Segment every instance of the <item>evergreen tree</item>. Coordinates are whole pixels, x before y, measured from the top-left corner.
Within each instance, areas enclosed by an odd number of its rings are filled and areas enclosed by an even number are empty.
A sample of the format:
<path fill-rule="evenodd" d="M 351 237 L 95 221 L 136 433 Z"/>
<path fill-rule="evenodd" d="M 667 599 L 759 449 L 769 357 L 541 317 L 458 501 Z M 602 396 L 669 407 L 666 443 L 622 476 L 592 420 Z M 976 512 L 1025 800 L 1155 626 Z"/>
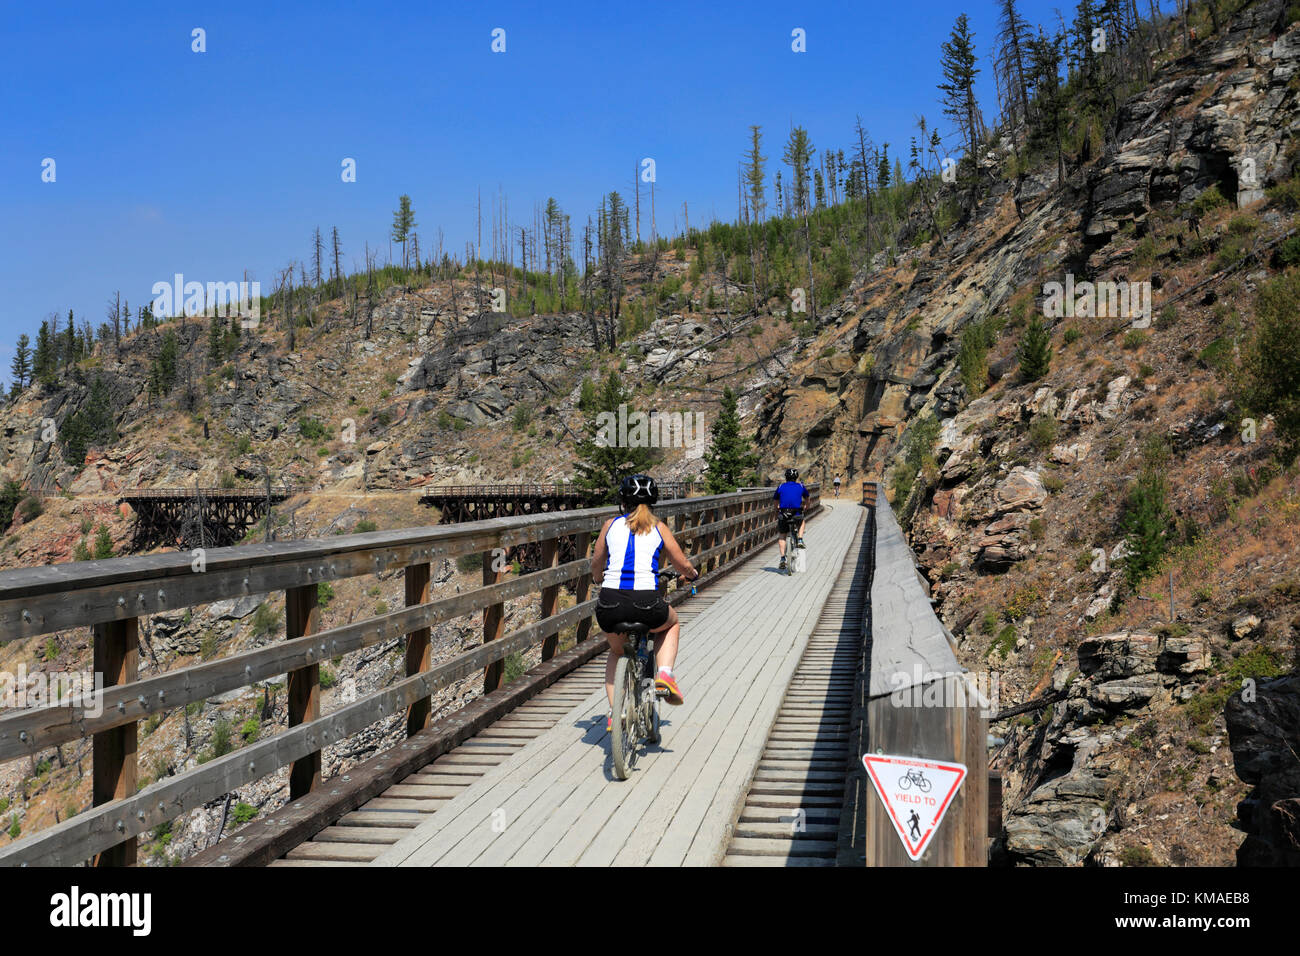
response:
<path fill-rule="evenodd" d="M 611 504 L 615 499 L 618 487 L 623 477 L 647 471 L 657 458 L 656 449 L 649 447 L 632 447 L 620 444 L 621 435 L 610 434 L 608 414 L 617 424 L 620 405 L 627 406 L 628 415 L 632 412 L 631 403 L 632 393 L 623 387 L 617 373 L 612 370 L 589 406 L 588 420 L 584 430 L 584 436 L 575 446 L 577 476 L 575 482 L 579 489 L 589 492 L 593 500 Z M 601 441 L 607 435 L 611 440 Z"/>
<path fill-rule="evenodd" d="M 1272 415 L 1276 426 L 1280 460 L 1288 467 L 1300 453 L 1300 321 L 1296 313 L 1296 302 L 1300 300 L 1300 272 L 1293 270 L 1262 286 L 1255 300 L 1256 326 L 1253 334 L 1242 350 L 1242 363 L 1234 388 L 1244 409 L 1254 416 Z"/>
<path fill-rule="evenodd" d="M 1039 316 L 1035 315 L 1026 330 L 1019 344 L 1017 354 L 1021 374 L 1026 382 L 1034 381 L 1046 374 L 1050 367 L 1051 351 L 1049 332 Z"/>
<path fill-rule="evenodd" d="M 1125 547 L 1124 570 L 1126 582 L 1131 590 L 1136 590 L 1140 583 L 1157 570 L 1168 546 L 1172 517 L 1167 502 L 1168 484 L 1164 476 L 1168 461 L 1168 447 L 1159 437 L 1148 441 L 1143 450 L 1143 467 L 1129 490 L 1120 523 L 1125 533 Z"/>
<path fill-rule="evenodd" d="M 210 363 L 214 366 L 219 365 L 224 356 L 225 334 L 225 324 L 223 319 L 214 314 L 210 322 L 208 349 Z"/>
<path fill-rule="evenodd" d="M 164 334 L 162 344 L 158 354 L 151 363 L 149 379 L 149 392 L 154 395 L 161 395 L 169 393 L 175 383 L 177 366 L 178 342 L 174 330 L 168 329 Z"/>
<path fill-rule="evenodd" d="M 11 363 L 11 373 L 13 377 L 12 387 L 15 395 L 19 392 L 30 379 L 31 373 L 31 351 L 29 347 L 29 337 L 25 334 L 21 334 L 18 338 L 13 359 Z"/>
<path fill-rule="evenodd" d="M 101 524 L 98 528 L 94 543 L 93 558 L 96 560 L 102 560 L 113 557 L 114 553 L 111 537 L 109 530 L 105 525 Z"/>
<path fill-rule="evenodd" d="M 0 488 L 0 531 L 7 530 L 12 521 L 15 509 L 23 497 L 23 490 L 21 484 L 16 479 L 7 479 Z"/>
<path fill-rule="evenodd" d="M 403 254 L 402 266 L 404 270 L 407 266 L 406 244 L 416 224 L 413 217 L 413 212 L 409 195 L 403 194 L 399 199 L 399 209 L 394 212 L 391 236 L 394 242 L 402 244 Z"/>
<path fill-rule="evenodd" d="M 49 321 L 42 321 L 38 334 L 36 347 L 33 360 L 33 372 L 34 380 L 46 386 L 53 386 L 55 382 L 55 375 L 57 358 L 55 354 L 54 335 Z"/>
<path fill-rule="evenodd" d="M 941 68 L 946 81 L 937 86 L 943 94 L 942 101 L 945 114 L 954 120 L 961 132 L 972 163 L 977 163 L 979 139 L 983 131 L 974 90 L 975 78 L 979 72 L 973 37 L 966 14 L 960 14 L 957 19 L 948 40 L 942 46 Z"/>
<path fill-rule="evenodd" d="M 723 392 L 720 411 L 711 430 L 711 443 L 704 456 L 706 464 L 705 481 L 710 494 L 721 494 L 735 491 L 741 484 L 755 480 L 752 474 L 758 463 L 758 455 L 751 450 L 750 440 L 741 434 L 736 395 L 729 386 Z"/>

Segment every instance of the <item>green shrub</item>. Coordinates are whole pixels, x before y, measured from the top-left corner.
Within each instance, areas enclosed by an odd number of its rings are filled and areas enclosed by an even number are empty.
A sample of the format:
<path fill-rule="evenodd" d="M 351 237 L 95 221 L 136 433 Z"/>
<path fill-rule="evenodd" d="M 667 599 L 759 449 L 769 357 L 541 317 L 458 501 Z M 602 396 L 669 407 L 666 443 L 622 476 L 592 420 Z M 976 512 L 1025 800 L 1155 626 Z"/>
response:
<path fill-rule="evenodd" d="M 209 630 L 204 632 L 200 644 L 200 656 L 202 660 L 208 660 L 215 656 L 217 652 L 218 646 L 216 634 L 213 631 Z"/>
<path fill-rule="evenodd" d="M 527 666 L 523 653 L 519 651 L 514 651 L 505 658 L 503 680 L 507 684 L 521 677 L 527 671 Z"/>
<path fill-rule="evenodd" d="M 1295 305 L 1300 301 L 1300 271 L 1292 271 L 1264 285 L 1257 294 L 1255 303 L 1256 325 L 1253 334 L 1241 351 L 1241 370 L 1234 389 L 1241 405 L 1257 418 L 1272 414 L 1276 426 L 1280 460 L 1288 467 L 1300 453 L 1300 318 Z"/>
<path fill-rule="evenodd" d="M 97 530 L 93 555 L 95 560 L 103 560 L 113 557 L 114 553 L 110 531 L 106 526 L 101 524 Z"/>
<path fill-rule="evenodd" d="M 988 383 L 988 372 L 987 353 L 994 343 L 999 325 L 995 320 L 990 318 L 981 321 L 971 322 L 962 330 L 957 357 L 960 377 L 968 395 L 973 398 L 983 393 Z"/>
<path fill-rule="evenodd" d="M 995 650 L 1005 659 L 1014 649 L 1018 637 L 1016 629 L 1013 625 L 1008 624 L 999 632 L 990 649 L 990 653 Z"/>
<path fill-rule="evenodd" d="M 335 592 L 331 585 L 327 582 L 322 581 L 317 583 L 317 603 L 322 609 L 328 607 L 329 603 L 335 598 Z"/>
<path fill-rule="evenodd" d="M 1064 344 L 1069 345 L 1080 339 L 1082 335 L 1081 331 L 1077 327 L 1071 326 L 1064 331 L 1063 338 Z"/>
<path fill-rule="evenodd" d="M 1125 334 L 1122 341 L 1123 348 L 1130 350 L 1134 350 L 1139 348 L 1144 344 L 1146 337 L 1144 331 L 1137 329 L 1130 329 Z"/>
<path fill-rule="evenodd" d="M 1031 382 L 1041 378 L 1049 371 L 1051 355 L 1050 336 L 1046 327 L 1039 316 L 1035 315 L 1022 336 L 1017 351 L 1020 372 L 1025 382 Z"/>
<path fill-rule="evenodd" d="M 1206 189 L 1192 202 L 1191 207 L 1193 213 L 1202 218 L 1210 212 L 1226 206 L 1229 202 L 1221 193 L 1217 184 L 1213 184 Z"/>
<path fill-rule="evenodd" d="M 1168 486 L 1165 474 L 1169 456 L 1168 447 L 1160 437 L 1148 439 L 1143 450 L 1143 467 L 1129 488 L 1120 523 L 1125 536 L 1127 555 L 1124 560 L 1125 579 L 1130 589 L 1135 590 L 1143 580 L 1156 571 L 1168 547 L 1173 517 L 1167 504 Z"/>
<path fill-rule="evenodd" d="M 279 617 L 270 605 L 263 601 L 254 612 L 252 622 L 252 628 L 254 636 L 259 637 L 272 635 L 278 631 L 280 626 Z"/>
<path fill-rule="evenodd" d="M 316 443 L 324 441 L 329 437 L 329 430 L 324 424 L 314 418 L 304 417 L 299 419 L 299 433 L 307 442 Z"/>
<path fill-rule="evenodd" d="M 30 495 L 21 501 L 17 507 L 17 511 L 25 523 L 31 522 L 42 515 L 44 510 L 42 500 L 34 495 Z"/>
<path fill-rule="evenodd" d="M 462 573 L 468 573 L 482 568 L 483 564 L 483 558 L 482 554 L 478 552 L 463 555 L 456 557 L 456 568 Z"/>
<path fill-rule="evenodd" d="M 233 820 L 236 825 L 243 825 L 255 818 L 259 812 L 257 808 L 243 801 L 239 801 L 233 808 Z"/>
<path fill-rule="evenodd" d="M 9 835 L 12 840 L 16 840 L 21 834 L 21 826 L 19 822 L 17 814 L 16 813 L 11 815 L 11 824 L 8 830 Z"/>
<path fill-rule="evenodd" d="M 366 533 L 378 530 L 378 526 L 376 522 L 369 519 L 364 519 L 357 522 L 353 530 L 357 533 Z"/>
<path fill-rule="evenodd" d="M 1033 419 L 1029 427 L 1028 434 L 1033 445 L 1040 451 L 1050 448 L 1056 440 L 1058 433 L 1058 423 L 1053 416 L 1040 414 Z"/>
<path fill-rule="evenodd" d="M 211 756 L 215 758 L 223 756 L 231 751 L 232 747 L 231 741 L 232 733 L 232 728 L 230 723 L 226 718 L 222 717 L 215 722 L 211 747 Z"/>
<path fill-rule="evenodd" d="M 326 665 L 321 665 L 319 673 L 319 685 L 322 690 L 332 688 L 337 682 L 337 677 L 334 671 Z"/>

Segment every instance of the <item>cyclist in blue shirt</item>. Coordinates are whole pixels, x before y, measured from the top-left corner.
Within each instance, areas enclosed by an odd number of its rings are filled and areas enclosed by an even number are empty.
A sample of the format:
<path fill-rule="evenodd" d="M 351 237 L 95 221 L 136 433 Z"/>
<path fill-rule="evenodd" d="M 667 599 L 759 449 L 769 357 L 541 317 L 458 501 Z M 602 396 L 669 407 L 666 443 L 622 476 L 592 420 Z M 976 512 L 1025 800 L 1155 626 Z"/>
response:
<path fill-rule="evenodd" d="M 786 567 L 786 535 L 795 520 L 799 521 L 798 531 L 796 535 L 796 546 L 802 548 L 806 521 L 803 515 L 803 509 L 809 497 L 806 487 L 798 481 L 798 470 L 791 468 L 785 471 L 786 481 L 778 486 L 773 496 L 779 510 L 778 529 L 779 534 L 778 543 L 781 556 L 779 568 L 784 571 Z"/>

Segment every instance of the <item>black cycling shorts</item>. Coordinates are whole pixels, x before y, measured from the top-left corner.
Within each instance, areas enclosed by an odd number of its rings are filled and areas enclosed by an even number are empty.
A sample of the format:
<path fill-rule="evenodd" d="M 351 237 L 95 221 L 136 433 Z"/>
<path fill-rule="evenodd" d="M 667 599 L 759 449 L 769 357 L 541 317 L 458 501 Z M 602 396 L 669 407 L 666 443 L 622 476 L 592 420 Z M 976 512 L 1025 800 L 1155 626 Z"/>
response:
<path fill-rule="evenodd" d="M 778 532 L 782 534 L 797 530 L 802 522 L 803 514 L 802 509 L 781 509 L 779 514 L 778 525 Z"/>
<path fill-rule="evenodd" d="M 668 621 L 670 607 L 657 590 L 621 590 L 601 587 L 598 595 L 596 613 L 597 622 L 605 633 L 619 633 L 624 623 L 635 621 L 652 630 L 660 627 Z"/>

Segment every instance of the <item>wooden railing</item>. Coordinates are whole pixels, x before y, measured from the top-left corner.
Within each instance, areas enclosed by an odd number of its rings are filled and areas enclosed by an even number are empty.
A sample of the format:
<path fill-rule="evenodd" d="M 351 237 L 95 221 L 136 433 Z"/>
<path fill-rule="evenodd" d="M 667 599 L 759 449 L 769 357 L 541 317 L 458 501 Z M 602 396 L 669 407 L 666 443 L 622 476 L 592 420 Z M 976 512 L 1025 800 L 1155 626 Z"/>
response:
<path fill-rule="evenodd" d="M 854 755 L 846 794 L 855 803 L 859 827 L 847 856 L 843 847 L 839 863 L 876 866 L 986 866 L 990 787 L 987 772 L 987 705 L 978 685 L 957 661 L 949 634 L 934 613 L 910 549 L 891 508 L 874 482 L 864 482 L 863 502 L 868 508 L 874 555 L 868 569 L 870 594 L 864 626 L 866 636 L 855 689 L 850 744 Z M 922 858 L 912 862 L 861 763 L 863 754 L 882 754 L 964 764 L 968 772 Z"/>
<path fill-rule="evenodd" d="M 590 493 L 571 483 L 516 483 L 512 484 L 494 484 L 426 486 L 421 489 L 423 497 L 456 496 L 540 497 L 549 496 L 582 496 Z M 695 482 L 677 481 L 658 482 L 661 501 L 688 496 L 695 486 Z"/>
<path fill-rule="evenodd" d="M 321 539 L 161 554 L 0 572 L 0 643 L 90 625 L 94 634 L 94 670 L 103 676 L 103 697 L 0 715 L 0 762 L 24 757 L 72 740 L 93 739 L 92 809 L 0 849 L 0 865 L 127 865 L 135 862 L 137 835 L 287 766 L 292 800 L 321 788 L 321 750 L 399 711 L 406 713 L 408 736 L 429 724 L 433 691 L 482 671 L 485 693 L 498 688 L 507 655 L 540 644 L 544 663 L 556 653 L 560 633 L 573 627 L 576 642 L 589 638 L 593 608 L 589 557 L 557 564 L 559 538 L 576 534 L 579 554 L 587 555 L 593 535 L 615 509 L 600 508 Z M 287 673 L 288 726 L 284 730 L 137 791 L 137 721 Z M 139 616 L 279 590 L 286 592 L 285 638 L 277 643 L 137 680 Z M 776 533 L 776 512 L 769 489 L 661 503 L 658 508 L 708 584 Z M 323 715 L 320 704 L 319 662 L 403 635 L 406 643 L 406 677 Z M 319 583 L 401 569 L 405 575 L 406 607 L 372 618 L 320 631 Z M 430 628 L 481 610 L 484 643 L 431 667 Z M 483 587 L 430 600 L 431 561 L 481 553 Z M 507 547 L 540 541 L 548 559 L 543 570 L 516 576 L 495 560 Z M 505 634 L 505 601 L 539 593 L 541 620 Z M 574 583 L 576 605 L 558 611 L 559 587 Z M 811 485 L 810 514 L 818 508 L 818 488 Z"/>

